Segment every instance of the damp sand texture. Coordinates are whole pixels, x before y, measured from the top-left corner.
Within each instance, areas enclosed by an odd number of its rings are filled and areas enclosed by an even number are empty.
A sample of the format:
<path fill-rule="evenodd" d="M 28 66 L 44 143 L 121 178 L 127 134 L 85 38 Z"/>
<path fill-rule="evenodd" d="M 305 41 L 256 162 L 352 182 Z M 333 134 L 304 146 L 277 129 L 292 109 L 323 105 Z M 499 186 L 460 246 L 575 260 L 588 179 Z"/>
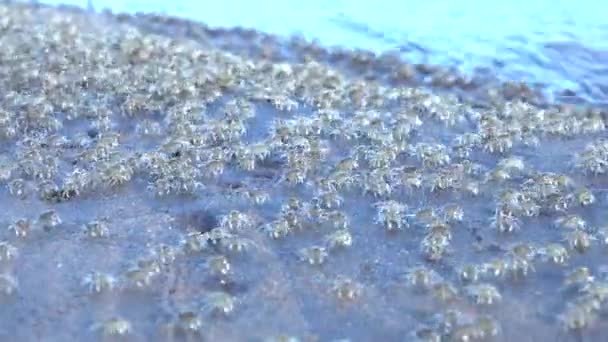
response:
<path fill-rule="evenodd" d="M 606 200 L 608 153 L 604 112 L 594 108 L 549 104 L 525 84 L 485 83 L 429 65 L 410 65 L 390 55 L 377 56 L 363 51 L 332 50 L 298 39 L 287 41 L 246 29 L 212 29 L 200 23 L 153 15 L 95 14 L 76 9 L 3 2 L 0 6 L 0 284 L 0 340 L 13 341 L 119 340 L 124 341 L 405 341 L 601 340 L 607 324 L 608 292 Z"/>

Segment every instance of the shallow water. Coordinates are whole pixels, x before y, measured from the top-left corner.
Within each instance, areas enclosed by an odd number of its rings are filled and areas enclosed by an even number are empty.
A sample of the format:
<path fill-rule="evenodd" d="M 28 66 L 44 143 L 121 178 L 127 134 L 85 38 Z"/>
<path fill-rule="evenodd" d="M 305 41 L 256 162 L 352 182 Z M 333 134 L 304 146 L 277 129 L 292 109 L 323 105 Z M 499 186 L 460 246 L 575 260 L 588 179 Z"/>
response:
<path fill-rule="evenodd" d="M 0 54 L 2 93 L 2 175 L 1 201 L 0 238 L 18 251 L 4 254 L 0 332 L 1 339 L 59 341 L 98 338 L 102 340 L 283 340 L 289 336 L 303 340 L 416 340 L 415 331 L 430 330 L 441 340 L 477 339 L 482 340 L 600 340 L 606 324 L 607 295 L 600 291 L 588 294 L 585 285 L 607 285 L 605 218 L 608 153 L 594 155 L 601 168 L 596 173 L 578 162 L 587 145 L 605 138 L 606 113 L 592 107 L 560 108 L 530 90 L 505 87 L 494 74 L 471 83 L 460 81 L 446 86 L 426 79 L 436 66 L 416 66 L 410 77 L 399 77 L 399 64 L 387 56 L 332 49 L 300 39 L 288 39 L 254 31 L 211 29 L 199 23 L 163 17 L 114 15 L 2 5 L 8 21 L 0 38 L 11 54 Z M 258 153 L 252 170 L 240 164 L 243 145 L 260 141 L 269 151 Z M 391 199 L 406 207 L 388 223 L 378 222 L 378 205 Z M 500 207 L 514 214 L 515 230 L 501 233 L 491 220 Z M 566 285 L 567 274 L 579 266 L 587 266 L 595 278 L 578 285 Z M 492 284 L 500 294 L 491 304 L 473 296 L 474 284 Z M 39 214 L 53 208 L 63 222 L 52 229 L 41 228 Z M 104 323 L 113 317 L 125 318 L 131 325 L 129 332 L 103 331 Z M 556 227 L 556 218 L 578 214 L 587 226 L 575 228 Z M 566 247 L 568 261 L 551 262 L 547 250 L 550 242 Z M 432 236 L 446 238 L 433 245 L 443 252 L 431 261 L 422 242 Z M 572 231 L 590 237 L 588 249 L 563 240 Z M 433 274 L 427 284 L 414 285 L 413 271 L 423 266 Z M 10 226 L 21 218 L 33 220 L 26 236 L 18 236 Z M 341 247 L 329 237 L 347 227 L 353 242 Z M 464 212 L 462 220 L 447 221 L 446 204 L 457 204 Z M 86 227 L 96 220 L 107 227 L 106 237 L 93 237 Z M 457 291 L 453 298 L 438 299 L 435 286 L 449 284 Z M 92 270 L 109 274 L 98 291 L 87 277 Z M 466 132 L 481 140 L 464 144 L 471 154 L 463 155 L 456 140 Z M 586 310 L 582 322 L 564 319 L 569 306 Z M 200 327 L 185 329 L 184 311 L 200 317 Z M 524 166 L 501 167 L 499 161 L 510 156 L 520 157 Z M 420 171 L 420 185 L 407 187 L 406 171 Z M 464 280 L 461 272 L 468 264 L 479 272 L 478 279 Z M 432 223 L 415 215 L 427 207 L 438 213 Z M 505 275 L 496 275 L 489 262 L 505 260 Z M 303 184 L 287 182 L 291 171 L 303 172 Z M 440 152 L 423 153 L 424 142 L 445 150 L 449 160 Z M 587 188 L 596 198 L 589 204 L 580 199 L 579 192 Z M 538 204 L 538 212 L 526 216 L 519 205 Z M 337 169 L 343 167 L 353 184 L 341 184 Z M 225 221 L 234 209 L 245 215 L 246 220 Z M 351 170 L 339 162 L 349 156 L 360 164 Z M 505 200 L 508 189 L 521 193 L 515 204 Z M 301 253 L 314 246 L 326 248 L 327 254 Z M 223 172 L 212 173 L 218 159 L 223 161 Z M 132 271 L 143 271 L 144 277 L 134 282 Z M 545 108 L 519 103 L 519 99 L 537 103 Z M 552 201 L 570 205 L 561 212 Z M 501 142 L 505 143 L 503 152 L 491 151 Z M 20 196 L 15 180 L 26 184 Z M 477 182 L 477 195 L 465 185 Z M 479 323 L 486 317 L 497 327 Z M 134 101 L 132 96 L 144 96 L 144 103 Z M 50 181 L 58 187 L 45 192 Z M 256 203 L 255 194 L 268 196 Z M 450 312 L 461 316 L 452 322 Z"/>

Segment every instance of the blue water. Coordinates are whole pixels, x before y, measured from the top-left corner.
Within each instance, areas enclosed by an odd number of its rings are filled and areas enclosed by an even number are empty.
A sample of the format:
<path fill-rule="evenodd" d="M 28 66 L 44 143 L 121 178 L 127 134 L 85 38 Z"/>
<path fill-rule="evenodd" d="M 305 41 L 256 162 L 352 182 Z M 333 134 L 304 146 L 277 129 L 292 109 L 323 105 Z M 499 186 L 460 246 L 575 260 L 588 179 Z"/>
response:
<path fill-rule="evenodd" d="M 549 97 L 559 89 L 569 88 L 586 100 L 605 105 L 608 100 L 608 23 L 605 19 L 608 8 L 608 2 L 593 0 L 566 0 L 560 1 L 538 0 L 485 1 L 477 0 L 446 1 L 386 0 L 381 1 L 345 0 L 278 1 L 274 0 L 170 1 L 155 0 L 145 1 L 91 0 L 94 10 L 108 8 L 115 12 L 158 12 L 202 21 L 211 26 L 252 28 L 285 37 L 297 34 L 329 46 L 334 45 L 367 49 L 377 52 L 400 50 L 407 61 L 449 65 L 469 74 L 478 67 L 489 68 L 500 78 L 546 85 Z M 40 2 L 56 4 L 60 3 L 88 7 L 88 0 L 53 1 L 48 0 Z"/>

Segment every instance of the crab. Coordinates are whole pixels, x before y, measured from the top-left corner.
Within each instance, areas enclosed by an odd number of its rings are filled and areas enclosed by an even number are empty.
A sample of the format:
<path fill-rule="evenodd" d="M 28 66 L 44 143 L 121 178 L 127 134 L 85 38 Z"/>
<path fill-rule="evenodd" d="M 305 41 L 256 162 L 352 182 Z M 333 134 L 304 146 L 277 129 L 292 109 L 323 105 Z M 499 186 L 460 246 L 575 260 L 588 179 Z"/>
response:
<path fill-rule="evenodd" d="M 51 209 L 44 211 L 39 217 L 37 222 L 45 231 L 49 231 L 53 229 L 62 224 L 62 220 L 61 219 L 55 210 Z"/>
<path fill-rule="evenodd" d="M 20 218 L 22 219 L 18 219 L 10 225 L 9 224 L 8 230 L 18 237 L 20 238 L 24 238 L 31 233 L 32 223 L 30 219 L 24 218 Z"/>
<path fill-rule="evenodd" d="M 0 294 L 7 296 L 10 296 L 16 293 L 18 289 L 18 280 L 11 275 L 7 274 L 0 274 Z"/>
<path fill-rule="evenodd" d="M 128 320 L 118 317 L 114 317 L 102 322 L 94 324 L 92 328 L 94 330 L 99 331 L 105 336 L 124 336 L 129 335 L 132 331 L 132 324 Z"/>
<path fill-rule="evenodd" d="M 443 210 L 444 216 L 447 222 L 460 222 L 463 220 L 464 216 L 464 211 L 462 207 L 456 204 L 449 204 L 442 208 L 444 209 Z"/>
<path fill-rule="evenodd" d="M 233 231 L 240 230 L 250 227 L 254 224 L 253 219 L 251 215 L 235 210 L 231 210 L 230 212 L 220 218 L 220 226 Z"/>
<path fill-rule="evenodd" d="M 133 177 L 134 171 L 129 165 L 124 162 L 121 162 L 110 165 L 108 165 L 101 171 L 101 180 L 110 187 L 114 187 L 122 185 L 130 181 Z"/>
<path fill-rule="evenodd" d="M 95 294 L 99 293 L 112 291 L 116 286 L 117 282 L 116 278 L 111 275 L 95 271 L 92 271 L 83 278 L 82 284 L 87 287 L 89 292 Z"/>
<path fill-rule="evenodd" d="M 435 271 L 422 266 L 418 266 L 408 271 L 406 275 L 406 280 L 408 284 L 416 289 L 428 290 L 442 278 Z"/>
<path fill-rule="evenodd" d="M 581 330 L 590 326 L 597 318 L 596 314 L 585 309 L 575 305 L 570 305 L 563 314 L 559 316 L 562 325 L 565 330 Z"/>
<path fill-rule="evenodd" d="M 301 260 L 306 262 L 311 265 L 319 265 L 324 264 L 329 255 L 325 247 L 319 246 L 310 246 L 312 247 L 302 248 L 298 253 Z"/>
<path fill-rule="evenodd" d="M 375 222 L 384 226 L 386 230 L 390 231 L 394 231 L 401 230 L 407 226 L 407 224 L 405 221 L 405 211 L 407 210 L 407 206 L 398 202 L 393 200 L 381 202 L 376 203 L 377 210 L 377 214 Z"/>
<path fill-rule="evenodd" d="M 353 301 L 361 295 L 362 289 L 362 285 L 349 278 L 341 277 L 336 279 L 332 288 L 333 291 L 338 299 L 344 301 Z"/>
<path fill-rule="evenodd" d="M 592 241 L 596 239 L 595 237 L 580 229 L 575 229 L 564 234 L 564 239 L 567 243 L 570 248 L 575 250 L 581 254 L 585 253 L 591 245 Z"/>
<path fill-rule="evenodd" d="M 479 277 L 483 272 L 483 268 L 479 266 L 471 264 L 467 264 L 460 268 L 459 273 L 460 278 L 463 282 L 468 283 L 473 283 L 478 281 Z"/>
<path fill-rule="evenodd" d="M 446 303 L 450 302 L 458 298 L 459 293 L 457 288 L 448 282 L 439 282 L 434 284 L 430 289 L 432 296 L 437 300 L 441 302 Z"/>
<path fill-rule="evenodd" d="M 550 243 L 544 247 L 539 250 L 541 257 L 544 262 L 551 262 L 557 265 L 564 265 L 569 258 L 569 253 L 565 247 L 558 243 Z"/>
<path fill-rule="evenodd" d="M 0 261 L 8 261 L 12 260 L 17 257 L 18 253 L 18 248 L 6 241 L 0 241 Z"/>
<path fill-rule="evenodd" d="M 500 233 L 511 233 L 519 229 L 520 226 L 519 221 L 508 209 L 503 207 L 504 208 L 497 208 L 494 216 L 490 224 Z"/>
<path fill-rule="evenodd" d="M 208 237 L 207 234 L 202 233 L 195 231 L 197 232 L 189 232 L 186 236 L 181 242 L 183 251 L 187 253 L 198 253 L 208 249 L 209 247 Z"/>
<path fill-rule="evenodd" d="M 84 231 L 87 236 L 91 238 L 104 238 L 109 237 L 110 233 L 107 222 L 104 220 L 94 220 L 89 222 L 84 225 Z"/>
<path fill-rule="evenodd" d="M 328 249 L 333 250 L 339 248 L 343 248 L 352 246 L 353 240 L 352 235 L 348 229 L 340 229 L 330 234 L 325 237 L 325 241 Z"/>
<path fill-rule="evenodd" d="M 466 291 L 470 297 L 474 300 L 476 304 L 481 305 L 491 305 L 502 300 L 502 296 L 496 287 L 490 284 L 482 283 L 467 286 Z"/>
<path fill-rule="evenodd" d="M 212 274 L 219 276 L 224 276 L 228 275 L 231 269 L 231 264 L 225 256 L 215 256 L 210 258 L 207 262 L 207 266 Z"/>
<path fill-rule="evenodd" d="M 237 304 L 237 299 L 234 297 L 224 292 L 211 292 L 205 295 L 204 300 L 202 307 L 202 311 L 212 315 L 222 315 L 226 316 L 231 314 L 234 311 Z"/>
<path fill-rule="evenodd" d="M 265 232 L 270 237 L 274 239 L 279 239 L 284 237 L 288 235 L 293 231 L 292 227 L 286 219 L 281 219 L 265 224 L 260 229 Z"/>
<path fill-rule="evenodd" d="M 582 288 L 588 284 L 594 282 L 595 278 L 592 274 L 590 268 L 582 266 L 584 267 L 578 267 L 569 272 L 566 276 L 564 280 L 564 287 L 567 288 L 574 287 L 578 288 Z"/>
<path fill-rule="evenodd" d="M 188 334 L 196 334 L 200 333 L 204 325 L 202 319 L 196 312 L 190 311 L 181 311 L 177 316 L 175 322 L 171 325 L 176 331 Z"/>

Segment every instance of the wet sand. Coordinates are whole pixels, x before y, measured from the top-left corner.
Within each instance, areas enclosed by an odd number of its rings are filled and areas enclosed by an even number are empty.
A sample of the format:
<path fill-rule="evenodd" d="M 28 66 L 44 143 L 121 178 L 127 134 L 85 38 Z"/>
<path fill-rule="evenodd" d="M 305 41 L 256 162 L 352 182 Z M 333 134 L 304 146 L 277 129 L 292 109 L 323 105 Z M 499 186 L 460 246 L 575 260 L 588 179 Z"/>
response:
<path fill-rule="evenodd" d="M 442 66 L 408 64 L 395 56 L 327 48 L 301 39 L 284 40 L 246 29 L 212 29 L 200 23 L 153 15 L 96 14 L 77 9 L 5 3 L 0 6 L 0 179 L 1 223 L 0 242 L 0 339 L 57 341 L 90 339 L 142 341 L 159 340 L 374 340 L 600 340 L 605 323 L 608 277 L 605 264 L 608 232 L 605 222 L 608 149 L 603 108 L 549 102 L 539 90 L 523 84 L 461 74 Z"/>

